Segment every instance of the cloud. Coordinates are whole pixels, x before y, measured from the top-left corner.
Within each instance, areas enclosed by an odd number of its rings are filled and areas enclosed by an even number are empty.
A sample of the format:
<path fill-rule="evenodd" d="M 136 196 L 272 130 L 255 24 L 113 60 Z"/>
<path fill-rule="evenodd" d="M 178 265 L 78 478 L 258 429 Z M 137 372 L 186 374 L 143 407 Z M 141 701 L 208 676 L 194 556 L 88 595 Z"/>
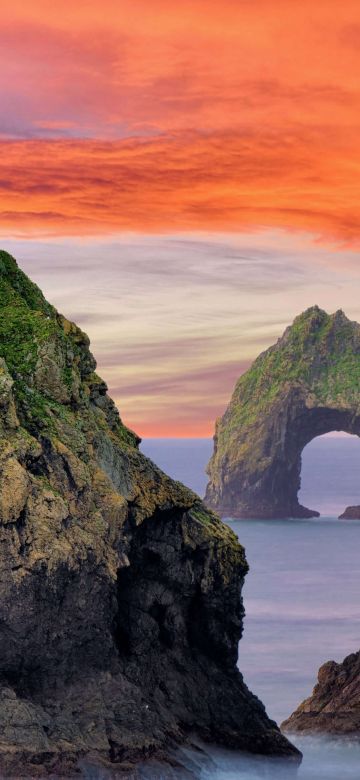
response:
<path fill-rule="evenodd" d="M 126 421 L 143 433 L 211 433 L 215 417 L 224 409 L 236 373 L 279 335 L 287 323 L 304 307 L 316 303 L 332 311 L 341 307 L 358 320 L 360 205 L 358 195 L 360 100 L 359 80 L 359 0 L 291 3 L 287 0 L 206 0 L 185 0 L 170 8 L 168 0 L 79 0 L 75 3 L 13 0 L 2 9 L 0 28 L 2 67 L 0 73 L 0 223 L 5 246 L 12 249 L 56 305 L 88 330 L 102 371 L 117 397 Z"/>
<path fill-rule="evenodd" d="M 356 183 L 359 152 L 357 137 L 345 142 L 334 132 L 295 132 L 286 139 L 265 129 L 237 134 L 230 132 L 209 135 L 193 132 L 171 138 L 133 139 L 120 142 L 90 141 L 8 141 L 3 143 L 3 153 L 0 163 L 0 218 L 4 232 L 31 234 L 103 234 L 120 231 L 167 232 L 198 230 L 235 231 L 253 226 L 281 227 L 312 232 L 325 239 L 357 246 L 360 214 Z"/>
<path fill-rule="evenodd" d="M 63 3 L 35 0 L 30 5 L 17 0 L 1 14 L 0 37 L 3 65 L 0 74 L 1 122 L 0 217 L 3 230 L 8 233 L 63 235 L 108 234 L 115 231 L 164 232 L 202 230 L 235 231 L 263 226 L 305 230 L 327 240 L 357 245 L 359 216 L 358 193 L 360 91 L 358 86 L 359 50 L 356 44 L 360 23 L 358 3 L 351 0 L 341 6 L 331 0 L 324 7 L 306 0 L 299 6 L 279 0 L 217 4 L 212 0 L 207 1 L 205 23 L 203 0 L 186 1 L 171 9 L 163 0 L 136 0 L 79 2 L 64 14 Z"/>
<path fill-rule="evenodd" d="M 88 332 L 100 375 L 104 377 L 125 421 L 142 435 L 212 435 L 215 420 L 225 409 L 237 378 L 257 355 L 277 339 L 292 319 L 303 309 L 316 303 L 331 312 L 342 307 L 352 319 L 360 319 L 358 296 L 360 268 L 358 252 L 331 250 L 297 234 L 277 230 L 242 234 L 138 235 L 103 238 L 6 241 L 2 245 L 18 258 L 22 268 L 37 282 L 58 309 Z"/>

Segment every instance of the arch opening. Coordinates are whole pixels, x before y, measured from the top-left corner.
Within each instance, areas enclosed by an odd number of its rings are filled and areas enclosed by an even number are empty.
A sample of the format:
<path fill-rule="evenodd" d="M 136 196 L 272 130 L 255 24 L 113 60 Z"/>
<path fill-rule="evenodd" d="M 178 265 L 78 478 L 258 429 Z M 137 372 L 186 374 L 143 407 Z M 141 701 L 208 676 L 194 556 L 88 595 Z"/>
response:
<path fill-rule="evenodd" d="M 347 506 L 360 506 L 360 436 L 341 431 L 332 432 L 315 437 L 306 445 L 301 455 L 301 480 L 298 501 L 302 505 L 316 509 L 322 516 L 339 517 Z"/>
<path fill-rule="evenodd" d="M 354 410 L 341 407 L 314 406 L 304 403 L 301 387 L 290 394 L 272 417 L 267 416 L 265 425 L 257 427 L 257 438 L 249 439 L 249 447 L 235 469 L 225 471 L 219 495 L 223 503 L 220 507 L 221 514 L 233 517 L 266 518 L 308 518 L 320 516 L 320 512 L 315 508 L 299 501 L 301 484 L 302 452 L 311 441 L 328 433 L 341 432 L 360 438 L 360 416 Z M 349 505 L 344 503 L 341 512 Z M 215 508 L 220 509 L 217 500 Z M 226 504 L 224 499 L 226 487 Z"/>
<path fill-rule="evenodd" d="M 340 433 L 350 435 L 356 439 L 360 437 L 360 418 L 347 411 L 325 407 L 315 407 L 296 417 L 287 429 L 287 434 L 283 443 L 283 455 L 288 464 L 284 470 L 284 462 L 281 457 L 274 462 L 277 481 L 277 491 L 280 487 L 280 494 L 291 509 L 288 516 L 303 517 L 319 516 L 321 512 L 305 503 L 299 502 L 301 485 L 302 453 L 311 442 L 327 434 Z"/>

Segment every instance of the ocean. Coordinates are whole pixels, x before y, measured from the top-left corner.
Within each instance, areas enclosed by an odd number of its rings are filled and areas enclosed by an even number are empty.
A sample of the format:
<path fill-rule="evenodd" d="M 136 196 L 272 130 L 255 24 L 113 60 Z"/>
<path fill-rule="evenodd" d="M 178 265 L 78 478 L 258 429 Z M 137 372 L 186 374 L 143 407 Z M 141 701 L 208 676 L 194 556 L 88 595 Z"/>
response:
<path fill-rule="evenodd" d="M 319 666 L 330 658 L 338 661 L 360 648 L 359 571 L 360 521 L 346 521 L 336 519 L 347 505 L 360 503 L 360 439 L 353 436 L 328 435 L 313 440 L 303 451 L 302 485 L 299 497 L 302 504 L 322 512 L 320 518 L 308 520 L 227 520 L 245 547 L 250 569 L 243 592 L 246 613 L 244 635 L 239 646 L 239 666 L 247 684 L 263 701 L 270 716 L 280 723 L 310 694 L 315 683 Z M 208 439 L 147 439 L 141 444 L 142 451 L 173 477 L 181 480 L 203 497 L 206 485 L 205 467 L 212 450 L 212 441 Z M 299 780 L 360 780 L 360 746 L 348 741 L 302 737 L 292 739 L 304 753 L 303 763 L 298 773 Z M 277 780 L 280 770 L 240 755 L 219 750 L 212 753 L 213 767 L 203 772 L 204 780 L 251 780 L 261 777 Z"/>

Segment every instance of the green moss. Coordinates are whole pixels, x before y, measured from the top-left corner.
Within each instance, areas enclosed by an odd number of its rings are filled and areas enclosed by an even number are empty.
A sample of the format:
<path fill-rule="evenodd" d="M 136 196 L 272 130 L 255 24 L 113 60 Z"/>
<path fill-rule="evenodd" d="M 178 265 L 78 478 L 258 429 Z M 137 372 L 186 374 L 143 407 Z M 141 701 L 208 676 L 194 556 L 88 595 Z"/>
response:
<path fill-rule="evenodd" d="M 122 423 L 120 421 L 116 428 L 115 434 L 117 442 L 130 448 L 137 447 L 139 440 L 138 436 L 131 430 Z"/>
<path fill-rule="evenodd" d="M 208 526 L 214 524 L 214 515 L 210 512 L 206 511 L 206 509 L 200 505 L 195 507 L 191 509 L 190 513 L 189 513 L 192 518 L 201 523 Z"/>
<path fill-rule="evenodd" d="M 95 362 L 89 350 L 89 338 L 75 325 L 64 318 L 46 301 L 41 291 L 18 267 L 14 257 L 0 250 L 0 356 L 4 358 L 10 373 L 14 380 L 14 392 L 18 414 L 22 425 L 34 436 L 57 437 L 72 450 L 86 457 L 86 438 L 82 430 L 85 408 L 89 419 L 93 414 L 89 406 L 89 390 L 93 384 L 104 387 L 104 382 L 94 372 Z M 37 371 L 47 351 L 52 361 L 57 361 L 61 369 L 59 374 L 67 403 L 62 403 L 52 396 L 53 385 L 43 386 L 37 379 Z M 115 428 L 110 428 L 106 417 L 100 413 L 93 425 L 99 424 L 116 443 L 125 448 L 137 446 L 138 440 L 135 434 L 119 421 Z M 72 395 L 74 389 L 79 387 L 79 415 Z"/>
<path fill-rule="evenodd" d="M 17 266 L 16 261 L 5 252 L 0 252 L 0 355 L 5 359 L 8 369 L 15 380 L 14 391 L 21 423 L 34 435 L 39 433 L 51 435 L 56 433 L 58 426 L 58 420 L 63 418 L 64 414 L 63 406 L 47 396 L 34 386 L 34 376 L 39 357 L 39 350 L 51 340 L 60 344 L 60 348 L 66 349 L 65 336 L 59 327 L 55 309 L 47 303 L 38 287 L 29 280 Z M 64 370 L 64 378 L 70 383 L 71 368 Z"/>
<path fill-rule="evenodd" d="M 62 371 L 62 378 L 64 383 L 69 390 L 70 391 L 72 390 L 74 381 L 74 376 L 73 371 L 71 366 L 66 366 Z"/>
<path fill-rule="evenodd" d="M 61 495 L 60 491 L 53 487 L 48 478 L 43 475 L 33 475 L 33 477 L 32 477 L 35 481 L 40 487 L 41 489 L 45 489 L 50 491 L 54 496 L 63 498 L 62 493 Z"/>
<path fill-rule="evenodd" d="M 55 309 L 47 302 L 38 286 L 29 279 L 18 267 L 15 259 L 7 252 L 0 250 L 0 276 L 3 288 L 0 294 L 0 304 L 2 306 L 1 295 L 6 285 L 8 290 L 14 292 L 32 310 L 42 311 L 46 316 L 55 317 Z"/>
<path fill-rule="evenodd" d="M 15 380 L 15 394 L 20 420 L 24 426 L 31 434 L 35 436 L 39 434 L 51 436 L 59 434 L 59 428 L 63 422 L 68 422 L 71 426 L 73 415 L 63 405 L 47 397 L 37 390 L 29 386 L 23 381 Z"/>
<path fill-rule="evenodd" d="M 54 311 L 44 300 L 40 291 L 17 268 L 13 269 L 8 256 L 6 254 L 7 268 L 10 264 L 11 272 L 0 272 L 0 307 L 1 311 L 0 326 L 0 355 L 5 358 L 9 371 L 15 376 L 26 377 L 31 376 L 35 369 L 39 346 L 57 333 L 57 326 Z M 0 253 L 0 269 L 4 269 L 4 253 Z"/>
<path fill-rule="evenodd" d="M 282 395 L 289 383 L 303 385 L 313 394 L 319 404 L 337 404 L 346 399 L 346 403 L 358 405 L 360 401 L 360 353 L 354 346 L 354 326 L 341 312 L 331 316 L 314 306 L 298 317 L 277 344 L 259 356 L 250 369 L 241 377 L 236 386 L 229 410 L 225 414 L 219 429 L 218 449 L 223 452 L 233 437 L 236 437 L 240 429 L 258 424 L 261 416 L 269 414 L 273 404 L 281 400 Z"/>

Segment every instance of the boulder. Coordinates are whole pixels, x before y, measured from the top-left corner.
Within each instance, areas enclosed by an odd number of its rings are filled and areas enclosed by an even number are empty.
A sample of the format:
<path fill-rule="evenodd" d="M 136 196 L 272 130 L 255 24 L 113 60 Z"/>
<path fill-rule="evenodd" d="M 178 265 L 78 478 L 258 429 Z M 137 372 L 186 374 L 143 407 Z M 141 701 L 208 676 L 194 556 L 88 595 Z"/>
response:
<path fill-rule="evenodd" d="M 360 738 L 360 652 L 349 655 L 341 664 L 330 660 L 320 668 L 318 675 L 318 681 L 312 693 L 282 725 L 283 730 L 290 733 L 320 733 Z"/>

